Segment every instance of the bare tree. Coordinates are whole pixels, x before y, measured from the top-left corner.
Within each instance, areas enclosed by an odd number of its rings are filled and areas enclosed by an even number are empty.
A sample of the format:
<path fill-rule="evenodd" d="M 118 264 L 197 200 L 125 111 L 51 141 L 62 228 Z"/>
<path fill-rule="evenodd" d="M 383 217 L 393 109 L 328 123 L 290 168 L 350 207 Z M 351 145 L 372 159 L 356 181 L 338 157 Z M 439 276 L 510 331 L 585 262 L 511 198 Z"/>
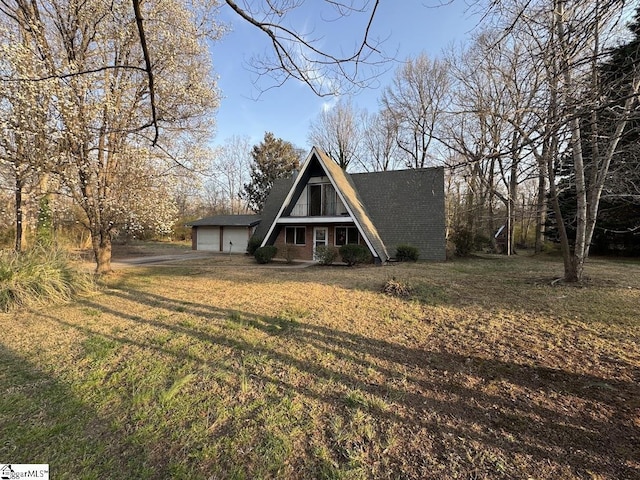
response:
<path fill-rule="evenodd" d="M 619 86 L 622 90 L 612 98 L 600 89 L 598 67 L 613 39 L 625 4 L 622 0 L 594 0 L 582 3 L 563 0 L 552 0 L 549 15 L 549 38 L 553 40 L 554 51 L 546 51 L 550 63 L 549 87 L 551 102 L 557 121 L 557 130 L 567 132 L 572 163 L 572 176 L 575 180 L 576 206 L 575 242 L 569 239 L 563 215 L 559 203 L 559 195 L 555 175 L 561 155 L 549 155 L 548 172 L 550 179 L 551 200 L 558 225 L 564 261 L 565 281 L 581 281 L 585 261 L 589 254 L 589 249 L 595 228 L 601 196 L 613 157 L 633 110 L 637 106 L 640 87 L 640 72 L 634 68 Z M 587 165 L 583 148 L 583 138 L 589 138 L 591 145 L 591 160 Z M 619 93 L 624 97 L 623 103 L 619 103 Z M 559 149 L 562 144 L 556 140 L 555 144 Z M 604 123 L 608 124 L 605 135 Z"/>
<path fill-rule="evenodd" d="M 331 108 L 323 110 L 310 126 L 309 141 L 323 150 L 344 170 L 358 158 L 362 134 L 362 113 L 356 111 L 350 101 L 341 101 Z"/>
<path fill-rule="evenodd" d="M 211 171 L 208 175 L 209 180 L 207 190 L 219 192 L 224 200 L 224 212 L 232 214 L 238 214 L 247 213 L 249 209 L 247 203 L 240 195 L 244 186 L 249 180 L 252 146 L 248 137 L 234 136 L 226 139 L 223 144 L 215 153 L 215 159 L 211 167 Z"/>
<path fill-rule="evenodd" d="M 388 110 L 383 110 L 375 114 L 365 115 L 362 139 L 363 145 L 361 158 L 360 162 L 365 170 L 380 171 L 384 171 L 396 169 L 400 165 L 399 156 L 399 150 L 396 142 L 397 134 L 397 124 Z"/>
<path fill-rule="evenodd" d="M 312 30 L 305 31 L 306 25 L 295 26 L 297 18 L 311 2 L 303 0 L 267 0 L 249 3 L 243 1 L 243 6 L 232 0 L 225 0 L 226 4 L 244 20 L 265 34 L 271 46 L 272 55 L 253 59 L 252 65 L 257 75 L 270 77 L 273 81 L 273 86 L 279 86 L 291 79 L 297 80 L 307 85 L 316 95 L 323 96 L 345 94 L 355 88 L 362 88 L 377 78 L 377 68 L 388 60 L 381 50 L 381 39 L 372 38 L 371 29 L 380 0 L 325 0 L 321 2 L 314 1 L 310 8 L 314 17 L 333 23 L 348 17 L 356 16 L 361 19 L 360 39 L 355 43 L 353 48 L 345 53 L 344 45 L 340 45 L 335 52 L 327 51 L 321 46 L 323 42 L 322 35 Z"/>
<path fill-rule="evenodd" d="M 385 114 L 395 122 L 397 147 L 406 155 L 406 166 L 414 168 L 422 168 L 434 162 L 430 156 L 430 149 L 434 141 L 436 129 L 446 109 L 450 84 L 447 65 L 443 61 L 436 59 L 430 59 L 424 54 L 420 54 L 417 58 L 408 60 L 397 70 L 391 85 L 385 89 L 381 101 Z"/>

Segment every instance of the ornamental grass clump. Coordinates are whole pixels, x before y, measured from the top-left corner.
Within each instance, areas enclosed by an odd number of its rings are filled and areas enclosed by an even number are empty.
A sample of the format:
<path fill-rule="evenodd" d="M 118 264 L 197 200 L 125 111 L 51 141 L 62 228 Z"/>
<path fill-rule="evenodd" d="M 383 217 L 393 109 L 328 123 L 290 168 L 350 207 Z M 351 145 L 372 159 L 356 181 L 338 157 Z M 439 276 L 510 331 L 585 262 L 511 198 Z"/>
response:
<path fill-rule="evenodd" d="M 78 271 L 74 267 L 72 258 L 67 252 L 57 246 L 47 245 L 37 245 L 32 248 L 23 252 L 6 251 L 0 252 L 0 311 L 8 312 L 17 308 L 41 306 L 51 304 L 68 302 L 76 295 L 94 290 L 95 286 L 92 275 L 87 272 Z"/>

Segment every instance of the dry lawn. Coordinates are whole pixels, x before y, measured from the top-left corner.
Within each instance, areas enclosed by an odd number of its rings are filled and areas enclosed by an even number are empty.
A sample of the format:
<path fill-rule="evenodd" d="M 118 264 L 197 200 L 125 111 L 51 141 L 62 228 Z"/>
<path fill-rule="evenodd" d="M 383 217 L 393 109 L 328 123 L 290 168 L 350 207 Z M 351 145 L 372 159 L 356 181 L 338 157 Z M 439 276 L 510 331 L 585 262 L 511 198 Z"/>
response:
<path fill-rule="evenodd" d="M 582 288 L 550 283 L 562 268 L 558 258 L 490 257 L 442 263 L 401 264 L 383 267 L 330 267 L 290 268 L 283 264 L 259 266 L 244 257 L 215 256 L 189 263 L 123 270 L 108 277 L 101 292 L 71 305 L 0 316 L 0 460 L 15 463 L 49 463 L 53 478 L 253 478 L 364 479 L 371 478 L 448 479 L 639 479 L 640 471 L 640 263 L 593 259 L 586 268 L 590 278 Z M 409 289 L 409 297 L 391 297 L 380 290 L 389 279 Z"/>

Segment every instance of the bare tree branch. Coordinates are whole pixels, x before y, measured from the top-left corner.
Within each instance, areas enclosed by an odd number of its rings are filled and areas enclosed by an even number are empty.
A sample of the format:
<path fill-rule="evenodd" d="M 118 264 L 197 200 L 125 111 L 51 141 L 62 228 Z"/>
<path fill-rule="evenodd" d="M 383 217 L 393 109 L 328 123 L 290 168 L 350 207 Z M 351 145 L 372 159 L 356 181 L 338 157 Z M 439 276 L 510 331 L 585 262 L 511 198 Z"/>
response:
<path fill-rule="evenodd" d="M 382 56 L 380 49 L 381 42 L 372 43 L 370 36 L 373 23 L 380 0 L 373 3 L 363 35 L 353 53 L 345 55 L 338 55 L 330 53 L 317 47 L 317 40 L 309 40 L 300 32 L 286 26 L 283 21 L 284 17 L 305 2 L 301 1 L 279 5 L 273 0 L 267 2 L 269 9 L 262 18 L 247 8 L 242 8 L 233 0 L 225 0 L 227 5 L 244 20 L 265 34 L 269 39 L 275 56 L 274 60 L 254 60 L 254 69 L 259 76 L 268 75 L 276 81 L 276 86 L 280 86 L 292 77 L 304 83 L 318 96 L 327 96 L 339 93 L 339 87 L 344 84 L 335 80 L 339 79 L 346 80 L 350 85 L 365 86 L 378 75 L 361 78 L 361 65 L 376 67 L 382 65 L 387 59 L 372 59 L 374 54 Z M 325 2 L 335 7 L 341 17 L 346 16 L 352 12 L 364 12 L 364 9 L 336 0 Z M 335 75 L 334 82 L 323 82 L 324 74 L 333 69 Z"/>
<path fill-rule="evenodd" d="M 153 71 L 146 39 L 143 23 L 143 19 L 140 7 L 140 0 L 132 0 L 141 46 L 145 62 L 145 70 L 148 77 L 148 81 L 152 120 L 151 121 L 155 131 L 154 137 L 152 143 L 154 147 L 157 143 L 159 132 L 159 128 L 157 115 L 155 98 L 154 77 Z"/>

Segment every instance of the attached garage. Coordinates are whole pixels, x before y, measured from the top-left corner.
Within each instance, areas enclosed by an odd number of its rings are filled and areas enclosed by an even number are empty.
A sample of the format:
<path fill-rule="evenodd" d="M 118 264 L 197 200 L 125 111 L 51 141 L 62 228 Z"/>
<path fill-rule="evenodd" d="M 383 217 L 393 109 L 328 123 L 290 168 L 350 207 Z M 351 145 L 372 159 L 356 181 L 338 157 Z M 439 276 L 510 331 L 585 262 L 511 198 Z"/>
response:
<path fill-rule="evenodd" d="M 197 220 L 186 225 L 192 227 L 192 248 L 196 250 L 229 253 L 245 253 L 249 239 L 254 232 L 256 227 L 260 221 L 260 217 L 256 215 L 218 215 Z"/>
<path fill-rule="evenodd" d="M 209 227 L 203 226 L 197 228 L 196 243 L 196 250 L 211 251 L 220 251 L 220 227 Z"/>

